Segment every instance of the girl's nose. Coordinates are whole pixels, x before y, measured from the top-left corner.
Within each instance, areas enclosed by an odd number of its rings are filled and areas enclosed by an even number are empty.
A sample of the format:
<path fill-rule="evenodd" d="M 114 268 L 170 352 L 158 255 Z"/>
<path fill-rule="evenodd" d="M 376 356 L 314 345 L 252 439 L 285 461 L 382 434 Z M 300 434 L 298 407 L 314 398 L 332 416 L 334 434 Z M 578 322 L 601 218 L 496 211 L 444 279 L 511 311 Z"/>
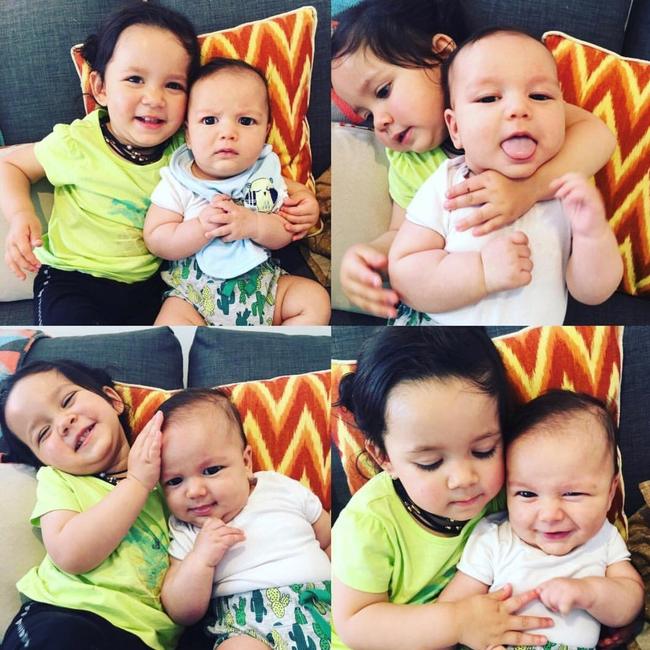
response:
<path fill-rule="evenodd" d="M 75 414 L 69 413 L 65 413 L 60 415 L 55 424 L 55 429 L 62 438 L 65 438 L 71 430 L 71 426 L 75 423 L 77 418 Z"/>
<path fill-rule="evenodd" d="M 161 89 L 156 87 L 150 87 L 145 89 L 145 93 L 142 102 L 150 106 L 157 106 L 163 104 L 163 93 Z"/>
<path fill-rule="evenodd" d="M 462 463 L 450 463 L 448 467 L 448 477 L 447 481 L 449 489 L 460 489 L 471 486 L 476 482 L 477 478 L 471 463 L 460 462 Z"/>
<path fill-rule="evenodd" d="M 376 130 L 381 131 L 386 130 L 394 121 L 390 113 L 386 109 L 382 108 L 376 108 L 378 109 L 373 111 L 373 123 Z"/>

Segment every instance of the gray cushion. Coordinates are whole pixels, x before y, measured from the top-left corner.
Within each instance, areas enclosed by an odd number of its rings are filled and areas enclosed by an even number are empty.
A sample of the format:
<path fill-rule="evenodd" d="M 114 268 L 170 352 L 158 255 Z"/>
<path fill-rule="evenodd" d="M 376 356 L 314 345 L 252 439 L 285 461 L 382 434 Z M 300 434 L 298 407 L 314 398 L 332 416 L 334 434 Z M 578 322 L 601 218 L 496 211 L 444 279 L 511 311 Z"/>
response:
<path fill-rule="evenodd" d="M 0 127 L 8 144 L 38 141 L 48 134 L 56 123 L 68 123 L 83 115 L 81 92 L 77 76 L 69 54 L 70 47 L 94 31 L 105 16 L 124 5 L 123 0 L 58 0 L 40 4 L 37 12 L 30 2 L 0 2 L 0 25 L 8 26 L 0 43 L 0 89 Z M 315 176 L 320 175 L 329 165 L 329 1 L 314 0 L 308 3 L 316 7 L 318 14 L 318 29 L 309 115 Z M 161 4 L 177 9 L 191 19 L 199 33 L 236 25 L 297 8 L 293 0 L 256 0 L 251 2 L 198 0 L 190 3 L 179 0 L 164 0 Z"/>
<path fill-rule="evenodd" d="M 590 306 L 577 302 L 570 295 L 564 323 L 568 325 L 591 325 L 612 324 L 637 325 L 650 324 L 650 299 L 616 292 L 603 304 Z"/>
<path fill-rule="evenodd" d="M 114 380 L 168 389 L 183 388 L 183 371 L 182 352 L 180 344 L 169 328 L 146 328 L 148 329 L 109 334 L 74 336 L 62 336 L 54 338 L 39 338 L 22 360 L 21 364 L 36 361 L 50 361 L 58 359 L 70 359 L 105 369 Z"/>
<path fill-rule="evenodd" d="M 321 336 L 295 335 L 245 330 L 239 331 L 202 327 L 197 329 L 189 356 L 188 387 L 206 387 L 236 382 L 260 379 L 266 379 L 285 374 L 296 374 L 326 369 L 330 368 L 330 337 L 326 335 Z M 329 328 L 314 328 L 314 331 L 329 333 Z"/>
<path fill-rule="evenodd" d="M 639 58 L 645 60 L 650 60 L 650 0 L 634 0 L 630 14 L 626 33 L 623 54 L 629 57 Z"/>

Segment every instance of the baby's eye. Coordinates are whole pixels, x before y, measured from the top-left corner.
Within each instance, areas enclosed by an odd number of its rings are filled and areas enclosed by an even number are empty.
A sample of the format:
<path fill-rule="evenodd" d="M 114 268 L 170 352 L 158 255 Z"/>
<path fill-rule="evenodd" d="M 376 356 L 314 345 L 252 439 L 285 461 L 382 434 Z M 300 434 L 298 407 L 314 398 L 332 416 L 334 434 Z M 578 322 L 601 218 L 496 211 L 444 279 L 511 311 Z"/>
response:
<path fill-rule="evenodd" d="M 182 83 L 178 82 L 168 82 L 167 87 L 173 90 L 176 90 L 185 91 L 185 87 Z"/>
<path fill-rule="evenodd" d="M 375 95 L 378 99 L 384 99 L 389 98 L 392 86 L 392 83 L 387 83 L 380 87 L 376 90 Z"/>
<path fill-rule="evenodd" d="M 425 471 L 434 471 L 440 467 L 442 463 L 442 459 L 439 460 L 433 463 L 428 464 L 424 464 L 416 463 L 417 467 Z"/>
<path fill-rule="evenodd" d="M 218 473 L 219 471 L 223 469 L 223 467 L 221 466 L 211 466 L 204 469 L 203 472 L 206 475 L 214 475 Z"/>
<path fill-rule="evenodd" d="M 212 116 L 207 116 L 201 119 L 201 123 L 205 125 L 212 125 L 216 124 L 216 117 Z"/>
<path fill-rule="evenodd" d="M 239 118 L 239 123 L 245 126 L 250 126 L 255 124 L 256 120 L 251 117 L 245 116 Z"/>
<path fill-rule="evenodd" d="M 136 75 L 132 75 L 128 77 L 125 80 L 129 82 L 138 84 L 143 82 L 143 80 L 141 76 Z"/>
<path fill-rule="evenodd" d="M 585 493 L 577 492 L 567 492 L 563 494 L 565 495 L 564 496 L 570 497 L 574 497 L 585 496 Z"/>
<path fill-rule="evenodd" d="M 495 455 L 497 448 L 496 444 L 495 446 L 488 450 L 484 451 L 479 451 L 477 450 L 472 452 L 475 457 L 480 459 L 484 459 L 493 457 Z"/>
<path fill-rule="evenodd" d="M 526 499 L 531 498 L 535 498 L 533 497 L 538 496 L 533 492 L 524 490 L 520 490 L 515 493 L 515 496 L 519 496 Z"/>
<path fill-rule="evenodd" d="M 530 98 L 537 101 L 547 101 L 553 99 L 549 95 L 541 93 L 534 93 L 530 95 Z"/>
<path fill-rule="evenodd" d="M 498 97 L 493 95 L 487 95 L 489 96 L 480 97 L 477 101 L 477 102 L 482 103 L 493 103 L 497 101 Z"/>
<path fill-rule="evenodd" d="M 179 485 L 182 481 L 182 477 L 174 477 L 170 479 L 168 479 L 165 483 L 165 485 L 171 487 Z"/>

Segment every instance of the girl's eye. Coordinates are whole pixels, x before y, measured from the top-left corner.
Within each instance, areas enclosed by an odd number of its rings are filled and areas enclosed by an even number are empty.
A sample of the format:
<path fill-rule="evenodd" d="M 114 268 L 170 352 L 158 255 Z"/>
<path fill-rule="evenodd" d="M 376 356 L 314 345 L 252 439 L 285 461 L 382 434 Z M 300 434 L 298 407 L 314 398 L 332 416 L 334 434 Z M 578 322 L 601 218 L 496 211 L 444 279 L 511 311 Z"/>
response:
<path fill-rule="evenodd" d="M 417 467 L 425 471 L 434 471 L 440 467 L 442 463 L 442 459 L 433 463 L 427 464 L 422 464 L 416 463 Z"/>
<path fill-rule="evenodd" d="M 209 475 L 214 475 L 218 473 L 219 471 L 223 469 L 223 467 L 221 466 L 212 466 L 205 468 L 203 471 L 204 474 Z"/>
<path fill-rule="evenodd" d="M 74 391 L 64 396 L 66 397 L 63 398 L 62 404 L 63 408 L 68 406 L 73 402 L 76 391 Z"/>
<path fill-rule="evenodd" d="M 201 119 L 201 123 L 205 125 L 212 125 L 216 124 L 217 119 L 213 116 L 207 116 Z"/>
<path fill-rule="evenodd" d="M 392 83 L 387 83 L 380 87 L 376 90 L 375 95 L 378 99 L 387 99 L 390 95 Z"/>
<path fill-rule="evenodd" d="M 139 84 L 137 83 L 142 83 L 143 80 L 141 76 L 136 75 L 132 75 L 125 79 L 129 82 Z"/>
<path fill-rule="evenodd" d="M 534 498 L 536 495 L 534 492 L 523 490 L 515 492 L 515 496 L 519 496 L 526 499 L 530 498 Z"/>
<path fill-rule="evenodd" d="M 489 450 L 485 451 L 472 451 L 473 455 L 477 458 L 482 459 L 490 458 L 494 456 L 497 450 L 497 446 L 495 445 L 494 447 Z"/>
<path fill-rule="evenodd" d="M 482 97 L 477 100 L 480 103 L 492 103 L 496 102 L 498 98 L 497 97 L 492 95 L 493 96 L 488 96 Z"/>
<path fill-rule="evenodd" d="M 168 82 L 167 87 L 173 90 L 185 91 L 185 87 L 182 83 L 178 82 Z"/>
<path fill-rule="evenodd" d="M 38 432 L 37 437 L 37 444 L 41 444 L 44 439 L 50 431 L 50 427 L 48 426 L 42 429 L 42 430 Z"/>
<path fill-rule="evenodd" d="M 182 481 L 182 477 L 173 477 L 165 482 L 165 486 L 166 485 L 171 487 L 179 485 Z"/>
<path fill-rule="evenodd" d="M 240 118 L 239 119 L 239 123 L 245 126 L 250 126 L 255 124 L 256 122 L 254 118 L 245 116 Z"/>
<path fill-rule="evenodd" d="M 537 101 L 546 101 L 552 99 L 551 97 L 545 94 L 539 93 L 535 93 L 530 95 L 530 98 Z"/>

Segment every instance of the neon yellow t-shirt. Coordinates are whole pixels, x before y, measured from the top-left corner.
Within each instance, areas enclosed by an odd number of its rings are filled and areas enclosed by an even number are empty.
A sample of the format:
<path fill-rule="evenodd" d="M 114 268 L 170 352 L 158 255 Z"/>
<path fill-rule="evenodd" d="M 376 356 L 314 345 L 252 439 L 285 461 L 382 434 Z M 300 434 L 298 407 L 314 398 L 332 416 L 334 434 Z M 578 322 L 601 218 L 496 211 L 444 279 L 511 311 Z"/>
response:
<path fill-rule="evenodd" d="M 465 526 L 459 536 L 443 537 L 433 535 L 423 528 L 409 515 L 394 489 L 391 477 L 384 471 L 373 478 L 354 495 L 340 514 L 332 530 L 332 574 L 347 586 L 368 593 L 387 593 L 389 601 L 396 604 L 421 604 L 434 601 L 456 572 L 456 567 L 468 538 L 475 526 L 485 514 L 500 509 L 491 503 Z M 348 650 L 346 646 L 332 629 L 332 650 Z"/>
<path fill-rule="evenodd" d="M 406 209 L 421 186 L 448 157 L 440 147 L 422 153 L 412 152 L 402 152 L 386 149 L 387 156 L 390 164 L 388 178 L 390 195 L 394 202 Z"/>
<path fill-rule="evenodd" d="M 169 650 L 175 647 L 181 630 L 164 612 L 159 599 L 165 573 L 169 566 L 168 554 L 169 536 L 161 492 L 158 486 L 149 496 L 137 519 L 118 547 L 96 568 L 83 574 L 73 575 L 59 569 L 47 555 L 38 567 L 32 569 L 16 583 L 20 593 L 33 600 L 54 605 L 93 612 L 116 626 L 141 638 L 144 643 L 157 650 Z M 32 525 L 40 526 L 40 516 L 55 510 L 86 511 L 105 497 L 115 487 L 101 479 L 90 476 L 74 476 L 50 467 L 42 467 L 37 474 L 37 499 L 31 520 Z"/>
<path fill-rule="evenodd" d="M 57 124 L 51 133 L 35 145 L 34 152 L 54 189 L 54 202 L 47 233 L 43 236 L 43 246 L 35 250 L 36 257 L 43 263 L 61 270 L 74 270 L 127 283 L 145 280 L 157 272 L 161 260 L 148 251 L 143 240 L 142 230 L 152 191 L 160 181 L 160 170 L 167 165 L 171 154 L 182 142 L 181 134 L 174 137 L 160 160 L 151 164 L 139 166 L 129 162 L 117 155 L 104 141 L 99 123 L 101 109 L 69 124 Z"/>

